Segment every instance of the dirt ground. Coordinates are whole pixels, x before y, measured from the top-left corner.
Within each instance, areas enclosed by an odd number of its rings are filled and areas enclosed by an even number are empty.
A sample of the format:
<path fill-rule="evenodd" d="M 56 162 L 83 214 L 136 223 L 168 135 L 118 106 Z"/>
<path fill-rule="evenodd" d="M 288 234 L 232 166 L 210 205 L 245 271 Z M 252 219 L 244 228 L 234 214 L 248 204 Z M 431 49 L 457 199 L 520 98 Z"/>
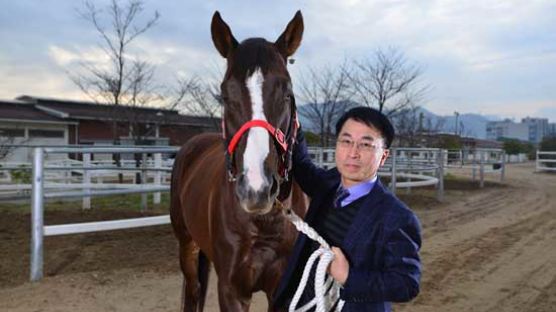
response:
<path fill-rule="evenodd" d="M 419 214 L 423 227 L 423 247 L 421 253 L 424 270 L 420 295 L 411 303 L 395 305 L 395 311 L 555 311 L 556 301 L 556 174 L 534 173 L 534 163 L 507 166 L 505 182 L 499 183 L 497 174 L 487 175 L 488 182 L 483 190 L 470 180 L 447 179 L 445 199 L 442 203 L 435 201 L 433 190 L 412 189 L 411 194 L 399 190 L 400 196 Z M 45 239 L 45 278 L 39 283 L 28 283 L 29 267 L 29 214 L 0 205 L 0 311 L 178 311 L 181 288 L 181 276 L 178 269 L 176 243 L 169 226 L 90 234 L 49 237 Z M 84 213 L 80 211 L 56 210 L 47 212 L 46 224 L 138 216 L 139 213 L 106 208 Z M 213 275 L 206 311 L 218 311 L 215 280 Z M 251 311 L 266 311 L 266 303 L 262 294 L 255 294 Z M 150 214 L 164 213 L 165 208 L 149 211 Z"/>

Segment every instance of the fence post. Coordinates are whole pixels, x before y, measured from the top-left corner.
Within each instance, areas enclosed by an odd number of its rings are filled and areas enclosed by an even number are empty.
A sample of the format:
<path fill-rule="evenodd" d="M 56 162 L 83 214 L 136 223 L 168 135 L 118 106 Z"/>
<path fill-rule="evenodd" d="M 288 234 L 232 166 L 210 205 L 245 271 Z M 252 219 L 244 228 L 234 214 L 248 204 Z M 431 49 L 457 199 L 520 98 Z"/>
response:
<path fill-rule="evenodd" d="M 480 156 L 480 188 L 483 188 L 484 186 L 484 161 L 485 155 L 484 151 L 481 151 Z"/>
<path fill-rule="evenodd" d="M 539 163 L 540 165 L 539 160 L 539 150 L 537 150 L 536 153 L 536 172 L 540 172 Z"/>
<path fill-rule="evenodd" d="M 141 183 L 141 187 L 142 187 L 146 184 L 147 176 L 145 168 L 146 168 L 147 164 L 147 157 L 146 153 L 142 153 L 141 156 L 142 156 L 141 165 L 141 177 L 140 175 Z M 146 193 L 141 193 L 141 210 L 142 212 L 146 211 L 148 207 L 147 200 L 148 198 Z"/>
<path fill-rule="evenodd" d="M 443 200 L 444 186 L 443 180 L 444 174 L 444 159 L 443 150 L 439 148 L 438 155 L 438 172 L 437 179 L 438 177 L 437 194 L 437 198 L 438 202 Z"/>
<path fill-rule="evenodd" d="M 89 170 L 85 169 L 83 169 L 83 182 L 86 186 L 91 184 L 91 175 Z M 86 167 L 90 167 L 91 165 L 91 154 L 89 153 L 83 153 L 83 166 Z M 91 197 L 83 197 L 82 205 L 82 209 L 90 209 L 91 207 Z M 90 192 L 90 188 L 85 187 L 84 190 L 86 192 Z"/>
<path fill-rule="evenodd" d="M 476 179 L 476 155 L 477 149 L 473 150 L 472 159 L 472 181 L 474 182 Z"/>
<path fill-rule="evenodd" d="M 392 160 L 391 179 L 391 192 L 394 194 L 396 194 L 396 149 L 394 148 L 392 148 Z"/>
<path fill-rule="evenodd" d="M 500 181 L 504 181 L 505 175 L 505 169 L 506 159 L 506 155 L 505 151 L 502 151 L 501 171 L 501 174 Z"/>
<path fill-rule="evenodd" d="M 32 190 L 31 225 L 31 258 L 30 277 L 31 281 L 39 281 L 43 276 L 43 233 L 44 215 L 43 180 L 44 152 L 43 148 L 35 148 L 34 152 Z"/>
<path fill-rule="evenodd" d="M 413 169 L 412 156 L 414 156 L 410 153 L 409 152 L 409 157 L 406 155 L 400 158 L 406 159 L 407 163 L 407 165 L 406 169 L 410 174 L 414 173 Z M 411 192 L 411 187 L 410 183 L 407 184 L 409 184 L 407 188 L 406 189 L 406 194 L 408 194 L 408 196 Z M 411 182 L 413 180 L 409 177 L 407 177 L 407 182 Z"/>
<path fill-rule="evenodd" d="M 160 169 L 162 166 L 162 154 L 160 153 L 155 153 L 154 156 L 154 167 Z M 158 171 L 155 171 L 154 179 L 154 183 L 158 186 L 162 185 L 161 184 L 162 177 L 162 173 L 160 170 L 156 170 Z M 156 205 L 160 204 L 161 200 L 161 194 L 160 192 L 156 192 L 153 196 L 153 203 Z"/>

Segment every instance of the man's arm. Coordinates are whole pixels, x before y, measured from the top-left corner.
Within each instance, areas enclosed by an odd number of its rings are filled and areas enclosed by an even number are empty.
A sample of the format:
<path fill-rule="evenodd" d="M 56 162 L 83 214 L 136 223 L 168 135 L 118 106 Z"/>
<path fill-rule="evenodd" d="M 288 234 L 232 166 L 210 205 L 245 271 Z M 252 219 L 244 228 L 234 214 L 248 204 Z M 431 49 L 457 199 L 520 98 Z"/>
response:
<path fill-rule="evenodd" d="M 306 141 L 302 130 L 299 128 L 297 133 L 296 142 L 293 154 L 293 171 L 295 179 L 303 190 L 309 197 L 313 197 L 318 192 L 322 181 L 322 177 L 326 170 L 315 165 L 308 154 Z"/>
<path fill-rule="evenodd" d="M 342 299 L 348 301 L 357 301 L 361 302 L 378 301 L 406 302 L 412 299 L 418 294 L 421 274 L 421 265 L 418 253 L 421 243 L 419 222 L 415 216 L 411 215 L 410 220 L 404 225 L 392 232 L 385 243 L 385 249 L 384 270 L 380 271 L 375 271 L 358 268 L 350 267 L 348 276 L 341 294 Z"/>

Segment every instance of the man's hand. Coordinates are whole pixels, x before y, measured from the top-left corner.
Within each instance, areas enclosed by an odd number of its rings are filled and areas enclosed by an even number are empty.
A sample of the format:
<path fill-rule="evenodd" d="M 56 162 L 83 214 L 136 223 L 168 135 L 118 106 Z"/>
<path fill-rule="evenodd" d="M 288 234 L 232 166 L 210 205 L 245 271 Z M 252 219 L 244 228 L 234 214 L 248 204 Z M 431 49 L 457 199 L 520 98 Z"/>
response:
<path fill-rule="evenodd" d="M 344 285 L 347 279 L 349 272 L 349 263 L 345 256 L 339 247 L 332 247 L 332 251 L 334 254 L 334 258 L 330 265 L 328 269 L 329 274 L 338 282 L 343 285 Z"/>

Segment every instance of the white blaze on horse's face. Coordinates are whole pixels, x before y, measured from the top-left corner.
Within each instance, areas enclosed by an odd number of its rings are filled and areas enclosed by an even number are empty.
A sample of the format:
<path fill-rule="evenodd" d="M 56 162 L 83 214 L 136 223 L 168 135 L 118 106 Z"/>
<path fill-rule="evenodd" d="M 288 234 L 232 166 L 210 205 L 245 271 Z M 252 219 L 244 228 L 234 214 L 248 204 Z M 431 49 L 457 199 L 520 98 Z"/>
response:
<path fill-rule="evenodd" d="M 246 147 L 244 154 L 243 161 L 244 172 L 247 179 L 247 183 L 252 190 L 256 192 L 260 191 L 264 186 L 270 184 L 264 174 L 264 163 L 269 153 L 269 134 L 267 130 L 263 128 L 256 127 L 249 129 Z M 264 78 L 261 70 L 258 67 L 246 80 L 246 85 L 250 96 L 252 107 L 252 119 L 267 120 L 264 114 L 263 103 L 263 86 Z"/>

